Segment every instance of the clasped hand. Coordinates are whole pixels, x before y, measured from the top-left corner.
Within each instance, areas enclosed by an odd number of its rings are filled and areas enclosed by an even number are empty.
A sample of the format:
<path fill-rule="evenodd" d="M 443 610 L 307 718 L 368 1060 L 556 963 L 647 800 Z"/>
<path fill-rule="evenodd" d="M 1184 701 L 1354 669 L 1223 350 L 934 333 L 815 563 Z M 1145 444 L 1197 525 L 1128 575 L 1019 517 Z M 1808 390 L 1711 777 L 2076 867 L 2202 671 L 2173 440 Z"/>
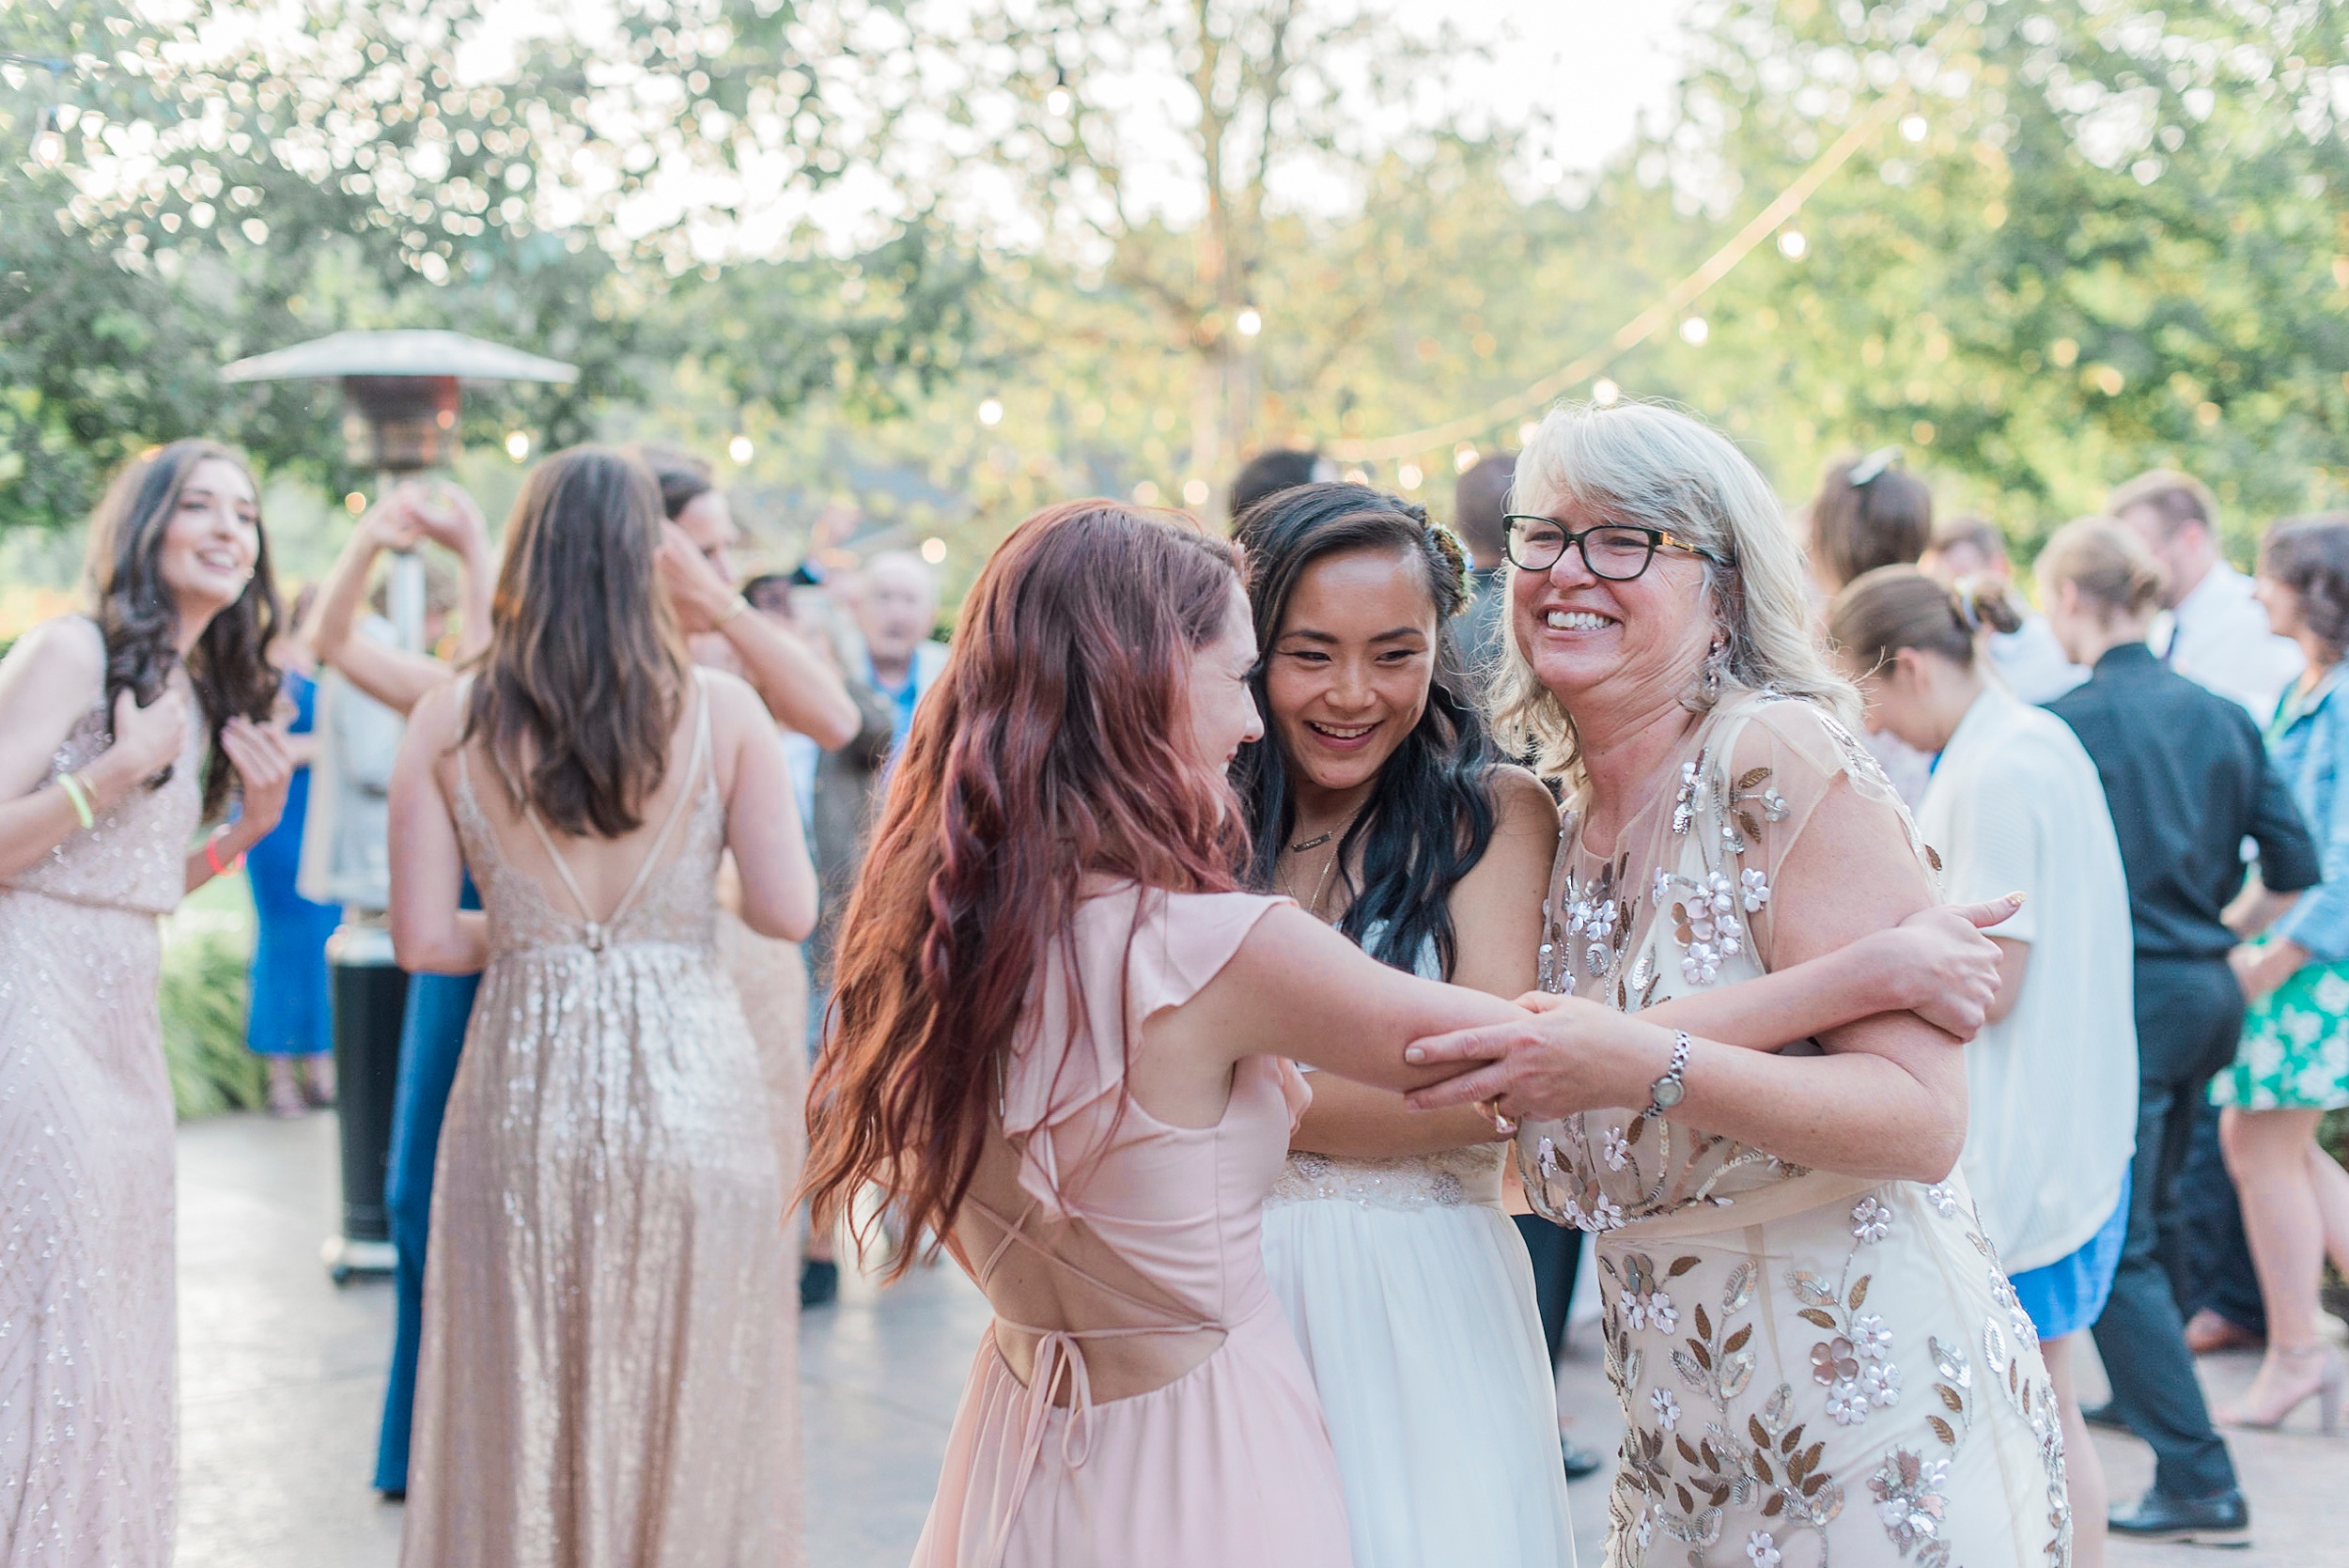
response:
<path fill-rule="evenodd" d="M 1594 1001 L 1536 991 L 1517 998 L 1523 1018 L 1413 1041 L 1405 1055 L 1418 1066 L 1461 1065 L 1458 1075 L 1408 1094 L 1408 1104 L 1424 1111 L 1478 1102 L 1504 1128 L 1515 1119 L 1556 1120 L 1587 1110 L 1636 1102 L 1639 1086 L 1660 1073 L 1669 1036 L 1662 1026 Z M 1999 949 L 1982 932 L 2012 916 L 2019 903 L 2013 895 L 1983 904 L 1932 907 L 1856 942 L 1840 959 L 1848 966 L 1832 984 L 1850 1004 L 1835 1021 L 1845 1022 L 1882 1012 L 1911 1011 L 1962 1046 L 1982 1029 L 1999 989 Z"/>

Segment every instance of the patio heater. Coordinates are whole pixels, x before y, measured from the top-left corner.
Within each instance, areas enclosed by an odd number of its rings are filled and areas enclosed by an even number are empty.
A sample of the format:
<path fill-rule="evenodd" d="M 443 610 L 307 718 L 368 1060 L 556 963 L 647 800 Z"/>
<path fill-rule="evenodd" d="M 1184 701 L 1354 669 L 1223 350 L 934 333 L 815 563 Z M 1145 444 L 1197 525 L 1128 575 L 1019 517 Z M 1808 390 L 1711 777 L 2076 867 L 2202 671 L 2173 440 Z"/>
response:
<path fill-rule="evenodd" d="M 342 430 L 347 460 L 376 472 L 379 498 L 405 477 L 448 466 L 456 455 L 462 382 L 513 380 L 562 383 L 577 379 L 575 366 L 452 332 L 429 330 L 348 331 L 233 363 L 219 373 L 226 382 L 334 379 L 341 381 L 344 397 Z M 390 1274 L 396 1264 L 383 1198 L 407 976 L 397 967 L 382 910 L 353 905 L 329 943 L 343 1199 L 342 1233 L 326 1243 L 322 1258 L 337 1284 L 360 1274 Z M 385 605 L 402 648 L 421 652 L 427 591 L 423 562 L 403 552 L 393 561 Z"/>

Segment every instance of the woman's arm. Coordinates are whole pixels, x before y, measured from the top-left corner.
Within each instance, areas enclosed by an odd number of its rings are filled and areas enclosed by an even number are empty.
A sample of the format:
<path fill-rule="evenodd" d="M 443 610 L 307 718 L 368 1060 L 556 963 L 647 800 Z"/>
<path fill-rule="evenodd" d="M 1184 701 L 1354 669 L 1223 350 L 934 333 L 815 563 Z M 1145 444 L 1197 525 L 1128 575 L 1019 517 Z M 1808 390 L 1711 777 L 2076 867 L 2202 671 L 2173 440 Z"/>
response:
<path fill-rule="evenodd" d="M 1539 782 L 1519 768 L 1496 768 L 1490 787 L 1497 824 L 1486 853 L 1454 889 L 1449 903 L 1455 931 L 1454 984 L 1504 998 L 1517 996 L 1534 986 L 1542 905 L 1555 854 L 1559 830 L 1556 807 Z M 1323 1074 L 1315 1082 L 1315 1099 L 1291 1139 L 1292 1148 L 1347 1157 L 1377 1157 L 1428 1154 L 1494 1141 L 1499 1135 L 1489 1119 L 1469 1107 L 1430 1114 L 1411 1110 L 1397 1093 Z"/>
<path fill-rule="evenodd" d="M 1744 1142 L 1799 1164 L 1866 1177 L 1938 1181 L 1953 1168 L 1965 1138 L 1964 1060 L 1942 1033 L 1911 1014 L 1879 1014 L 1820 1032 L 1824 1057 L 1783 1057 L 1692 1038 L 1684 1096 L 1669 1119 Z M 1674 1030 L 1578 1001 L 1540 1016 L 1413 1047 L 1413 1061 L 1423 1065 L 1490 1063 L 1411 1097 L 1413 1105 L 1437 1109 L 1495 1097 L 1513 1117 L 1551 1119 L 1604 1107 L 1643 1107 L 1672 1057 Z M 1772 899 L 1775 963 L 1789 968 L 1899 923 L 1925 907 L 1927 888 L 1894 813 L 1861 798 L 1839 776 L 1778 870 Z"/>
<path fill-rule="evenodd" d="M 1912 1011 L 1959 1044 L 1971 1039 L 1991 1017 L 2003 1017 L 2020 985 L 2019 966 L 2010 986 L 2005 951 L 2011 944 L 1981 934 L 2010 917 L 2020 905 L 2016 894 L 1984 904 L 1935 907 L 1918 912 L 1892 928 L 1867 933 L 1843 949 L 1732 986 L 1691 992 L 1641 1011 L 1638 1017 L 1731 1045 L 1774 1052 L 1836 1027 L 1880 1014 Z M 1519 1001 L 1538 1012 L 1544 1006 L 1530 996 Z"/>
<path fill-rule="evenodd" d="M 241 715 L 230 718 L 223 727 L 220 745 L 239 781 L 239 816 L 212 832 L 201 846 L 184 856 L 183 892 L 192 893 L 216 876 L 234 869 L 234 861 L 276 827 L 283 814 L 295 767 L 286 742 L 282 720 L 262 726 Z"/>
<path fill-rule="evenodd" d="M 1476 991 L 1417 978 L 1371 958 L 1341 935 L 1291 905 L 1267 909 L 1233 957 L 1189 1002 L 1152 1016 L 1144 1024 L 1144 1048 L 1128 1063 L 1128 1080 L 1150 1113 L 1180 1125 L 1209 1126 L 1220 1115 L 1233 1064 L 1250 1055 L 1286 1057 L 1387 1090 L 1417 1089 L 1456 1069 L 1415 1066 L 1405 1060 L 1405 1046 L 1419 1034 L 1473 1028 L 1525 1017 L 1514 1004 Z"/>
<path fill-rule="evenodd" d="M 357 621 L 377 557 L 386 551 L 410 551 L 427 536 L 425 521 L 419 514 L 422 488 L 405 483 L 381 499 L 362 520 L 325 578 L 303 634 L 320 663 L 335 670 L 366 695 L 405 715 L 428 692 L 448 680 L 448 668 L 431 657 L 387 646 L 359 633 Z M 475 635 L 471 586 L 480 576 L 470 564 L 465 567 L 468 595 L 464 634 L 469 644 Z M 486 642 L 488 617 L 484 594 L 480 635 Z"/>
<path fill-rule="evenodd" d="M 18 641 L 0 666 L 0 877 L 11 877 L 32 866 L 84 826 L 70 789 L 48 779 L 52 760 L 76 723 L 102 691 L 105 660 L 102 640 L 94 626 L 77 618 L 63 618 L 39 625 Z M 114 744 L 75 774 L 92 814 L 113 804 L 176 760 L 185 741 L 187 695 L 175 682 L 144 709 L 124 691 L 114 705 Z"/>
<path fill-rule="evenodd" d="M 736 677 L 707 671 L 700 675 L 712 706 L 712 722 L 722 747 L 733 756 L 726 786 L 726 838 L 735 868 L 739 915 L 754 930 L 770 937 L 801 941 L 813 930 L 817 908 L 817 883 L 800 820 L 786 757 L 771 721 L 756 694 Z"/>
<path fill-rule="evenodd" d="M 2271 948 L 2296 947 L 2303 962 L 2335 963 L 2349 960 L 2349 788 L 2337 787 L 2321 820 L 2312 815 L 2308 825 L 2319 846 L 2321 878 L 2273 922 Z M 2331 702 L 2319 712 L 2311 746 L 2323 749 L 2325 765 L 2338 775 L 2349 767 L 2349 721 L 2342 720 L 2341 704 Z M 2282 955 L 2267 959 L 2267 974 L 2278 985 L 2292 971 L 2282 970 Z"/>
<path fill-rule="evenodd" d="M 464 867 L 461 849 L 438 772 L 459 734 L 460 720 L 451 685 L 443 681 L 414 706 L 396 763 L 389 804 L 390 924 L 397 964 L 411 971 L 459 974 L 476 972 L 488 963 L 489 946 L 486 916 L 459 908 Z"/>
<path fill-rule="evenodd" d="M 676 523 L 668 523 L 657 558 L 661 582 L 688 636 L 713 632 L 725 638 L 751 683 L 775 721 L 811 737 L 824 750 L 836 750 L 856 737 L 860 716 L 842 680 L 805 642 L 772 618 L 748 610 L 732 584 L 725 582 Z"/>

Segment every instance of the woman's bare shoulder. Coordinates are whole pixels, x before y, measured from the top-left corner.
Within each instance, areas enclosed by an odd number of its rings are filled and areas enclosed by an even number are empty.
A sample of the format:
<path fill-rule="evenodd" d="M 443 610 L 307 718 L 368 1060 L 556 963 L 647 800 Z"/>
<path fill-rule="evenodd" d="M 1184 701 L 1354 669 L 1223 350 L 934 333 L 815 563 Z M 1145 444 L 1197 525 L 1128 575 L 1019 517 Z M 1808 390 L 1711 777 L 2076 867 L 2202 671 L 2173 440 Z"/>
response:
<path fill-rule="evenodd" d="M 1560 823 L 1560 809 L 1548 789 L 1531 770 L 1511 763 L 1494 767 L 1486 776 L 1486 791 L 1495 810 L 1497 832 L 1530 832 L 1537 836 L 1546 833 L 1554 841 Z"/>
<path fill-rule="evenodd" d="M 37 681 L 43 691 L 53 693 L 64 690 L 94 691 L 103 678 L 107 655 L 102 633 L 95 622 L 82 614 L 68 614 L 44 621 L 19 637 L 7 653 L 6 667 L 14 678 Z"/>

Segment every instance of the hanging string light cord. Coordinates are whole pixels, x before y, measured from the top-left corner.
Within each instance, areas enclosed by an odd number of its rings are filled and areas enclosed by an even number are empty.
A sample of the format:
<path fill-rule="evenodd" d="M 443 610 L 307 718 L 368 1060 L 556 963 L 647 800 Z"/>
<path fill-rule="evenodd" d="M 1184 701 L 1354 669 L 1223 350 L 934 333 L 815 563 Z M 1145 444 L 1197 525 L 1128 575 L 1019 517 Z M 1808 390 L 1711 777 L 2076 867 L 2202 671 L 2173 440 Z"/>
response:
<path fill-rule="evenodd" d="M 1558 371 L 1480 411 L 1423 428 L 1379 438 L 1332 441 L 1323 448 L 1334 459 L 1350 462 L 1392 460 L 1474 439 L 1538 413 L 1553 400 L 1651 336 L 1735 269 L 1750 252 L 1797 211 L 1908 102 L 1913 89 L 1905 81 L 1880 98 L 1767 205 L 1698 267 L 1595 348 Z M 1952 26 L 1926 46 L 1937 58 Z"/>

